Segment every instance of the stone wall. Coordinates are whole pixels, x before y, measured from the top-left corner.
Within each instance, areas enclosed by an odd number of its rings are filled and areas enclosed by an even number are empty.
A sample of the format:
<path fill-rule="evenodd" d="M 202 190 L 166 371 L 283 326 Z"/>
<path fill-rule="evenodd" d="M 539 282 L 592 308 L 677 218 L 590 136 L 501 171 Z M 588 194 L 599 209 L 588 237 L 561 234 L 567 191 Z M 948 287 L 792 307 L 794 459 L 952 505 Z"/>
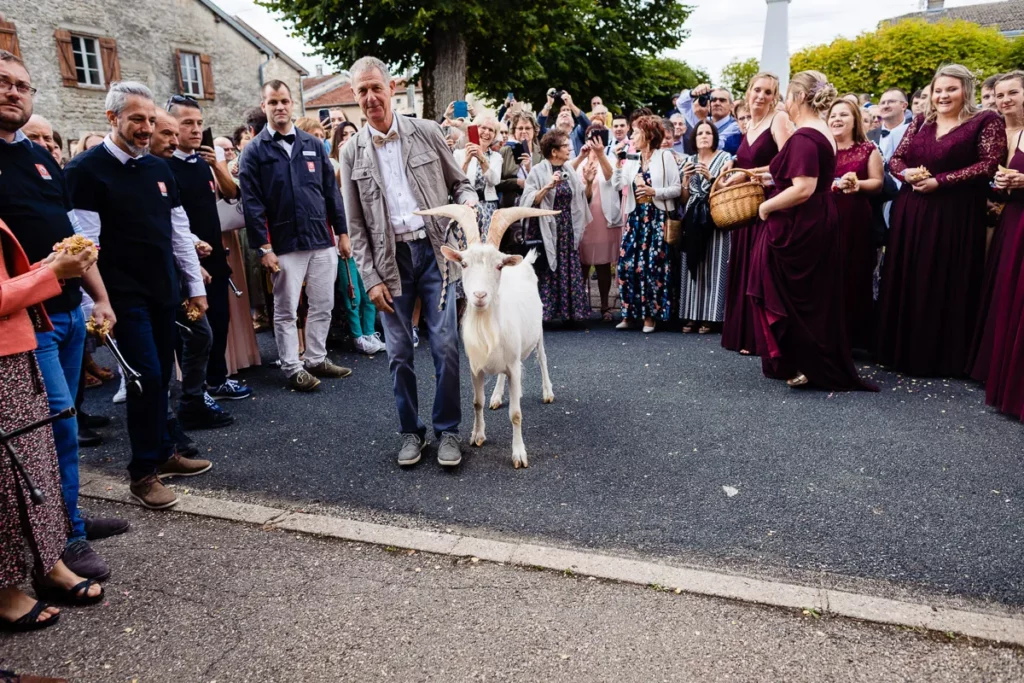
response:
<path fill-rule="evenodd" d="M 151 87 L 160 106 L 178 89 L 175 50 L 209 54 L 214 77 L 215 99 L 202 101 L 206 120 L 216 135 L 227 135 L 242 122 L 242 111 L 260 103 L 260 66 L 267 60 L 257 47 L 197 0 L 148 0 L 144 3 L 112 2 L 108 0 L 5 0 L 2 10 L 4 17 L 16 25 L 23 58 L 39 91 L 35 99 L 35 111 L 49 119 L 66 140 L 77 139 L 83 131 L 106 131 L 107 127 L 104 111 L 105 90 L 63 86 L 54 31 L 60 29 L 117 40 L 122 80 L 138 80 Z M 299 73 L 282 60 L 274 58 L 264 68 L 265 80 L 277 78 L 290 84 L 298 101 Z"/>

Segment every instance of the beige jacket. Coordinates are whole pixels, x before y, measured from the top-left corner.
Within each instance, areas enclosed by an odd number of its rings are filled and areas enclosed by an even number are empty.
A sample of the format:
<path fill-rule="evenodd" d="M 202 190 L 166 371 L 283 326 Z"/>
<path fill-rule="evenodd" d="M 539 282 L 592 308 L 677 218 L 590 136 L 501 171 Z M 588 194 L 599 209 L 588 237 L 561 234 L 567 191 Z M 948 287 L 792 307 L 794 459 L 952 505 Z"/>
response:
<path fill-rule="evenodd" d="M 366 125 L 346 143 L 341 152 L 341 189 L 353 253 L 367 291 L 383 281 L 394 296 L 402 295 L 401 282 L 396 259 L 396 244 L 388 212 L 381 174 L 371 136 L 371 127 Z M 408 179 L 420 209 L 433 208 L 449 204 L 449 194 L 455 203 L 476 203 L 476 192 L 453 158 L 438 124 L 432 121 L 411 118 L 395 114 Z M 456 246 L 454 241 L 449 241 L 447 218 L 424 217 L 426 229 L 442 273 L 446 272 L 446 263 L 440 249 L 446 243 Z"/>

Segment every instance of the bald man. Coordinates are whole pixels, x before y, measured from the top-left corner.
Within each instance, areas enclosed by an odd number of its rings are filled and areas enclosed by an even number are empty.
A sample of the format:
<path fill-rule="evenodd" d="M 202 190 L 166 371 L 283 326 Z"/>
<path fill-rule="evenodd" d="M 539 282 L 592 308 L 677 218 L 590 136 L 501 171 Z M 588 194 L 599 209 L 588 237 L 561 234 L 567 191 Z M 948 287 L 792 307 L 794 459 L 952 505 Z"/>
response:
<path fill-rule="evenodd" d="M 37 114 L 33 114 L 25 125 L 21 129 L 27 138 L 36 143 L 46 148 L 51 155 L 58 164 L 62 163 L 62 151 L 57 145 L 54 139 L 52 126 L 48 120 Z"/>

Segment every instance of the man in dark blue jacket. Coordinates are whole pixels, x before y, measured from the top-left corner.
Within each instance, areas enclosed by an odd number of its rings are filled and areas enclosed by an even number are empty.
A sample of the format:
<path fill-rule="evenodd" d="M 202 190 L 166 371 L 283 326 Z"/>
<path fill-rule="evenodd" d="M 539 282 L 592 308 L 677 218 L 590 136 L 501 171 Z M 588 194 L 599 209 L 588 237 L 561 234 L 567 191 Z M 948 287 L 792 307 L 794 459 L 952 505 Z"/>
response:
<path fill-rule="evenodd" d="M 261 107 L 268 117 L 268 126 L 247 145 L 241 158 L 239 178 L 249 243 L 259 248 L 262 265 L 272 272 L 274 300 L 274 329 L 282 368 L 293 389 L 310 392 L 319 386 L 319 377 L 347 377 L 352 371 L 334 364 L 326 356 L 326 342 L 334 301 L 334 288 L 338 270 L 338 254 L 346 258 L 351 256 L 343 205 L 333 168 L 323 144 L 315 137 L 295 128 L 292 122 L 293 105 L 290 90 L 284 82 L 273 80 L 263 86 Z M 305 361 L 300 361 L 298 351 L 297 310 L 304 283 L 308 302 Z"/>

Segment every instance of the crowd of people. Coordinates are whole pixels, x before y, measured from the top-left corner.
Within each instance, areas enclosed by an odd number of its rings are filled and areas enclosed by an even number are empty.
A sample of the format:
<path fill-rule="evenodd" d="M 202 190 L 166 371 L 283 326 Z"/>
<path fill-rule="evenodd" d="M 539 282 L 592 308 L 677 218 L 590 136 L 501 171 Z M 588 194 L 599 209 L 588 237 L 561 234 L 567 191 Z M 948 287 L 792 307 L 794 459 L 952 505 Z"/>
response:
<path fill-rule="evenodd" d="M 270 325 L 286 386 L 304 393 L 353 372 L 328 358 L 328 338 L 347 334 L 355 351 L 388 355 L 400 435 L 399 466 L 418 463 L 433 431 L 441 467 L 461 463 L 458 312 L 474 301 L 440 247 L 468 247 L 459 225 L 418 211 L 451 203 L 474 207 L 483 236 L 495 211 L 517 205 L 553 211 L 505 230 L 502 250 L 522 254 L 534 249 L 544 320 L 573 327 L 592 319 L 590 281 L 597 282 L 601 320 L 617 322 L 611 304 L 613 277 L 618 290 L 618 328 L 721 335 L 724 348 L 760 358 L 765 376 L 824 390 L 878 390 L 859 377 L 852 357 L 856 348 L 891 369 L 917 376 L 970 377 L 985 384 L 987 403 L 1024 421 L 1024 153 L 1024 72 L 1002 74 L 986 80 L 977 105 L 975 75 L 960 65 L 946 65 L 916 94 L 887 89 L 875 103 L 855 94 L 840 97 L 823 73 L 795 73 L 785 94 L 775 74 L 757 73 L 741 98 L 705 83 L 681 92 L 665 117 L 643 107 L 622 116 L 594 97 L 586 114 L 566 92 L 552 89 L 537 114 L 510 96 L 495 115 L 449 106 L 440 123 L 399 115 L 391 109 L 396 86 L 385 63 L 367 56 L 351 65 L 352 87 L 367 123 L 361 128 L 340 113 L 297 118 L 290 88 L 278 80 L 263 85 L 260 103 L 229 136 L 212 138 L 198 100 L 175 94 L 162 107 L 143 83 L 111 83 L 105 100 L 109 131 L 83 133 L 66 160 L 59 134 L 34 110 L 32 78 L 18 57 L 0 50 L 0 369 L 0 430 L 8 432 L 55 417 L 12 440 L 16 453 L 0 462 L 0 626 L 18 631 L 47 627 L 60 617 L 48 602 L 81 605 L 100 601 L 110 570 L 89 542 L 129 530 L 126 520 L 87 518 L 78 508 L 78 449 L 95 442 L 110 419 L 81 411 L 84 388 L 114 375 L 89 357 L 98 343 L 114 344 L 125 361 L 115 402 L 126 402 L 131 494 L 145 507 L 165 510 L 178 501 L 164 480 L 209 471 L 188 431 L 229 426 L 235 420 L 218 402 L 249 398 L 254 392 L 233 375 L 262 361 L 255 331 Z M 715 188 L 729 188 L 756 182 L 767 194 L 756 217 L 737 229 L 719 229 L 709 208 Z M 421 329 L 428 335 L 436 386 L 430 427 L 419 414 L 414 357 Z M 180 373 L 180 401 L 169 401 L 175 366 Z M 19 590 L 31 575 L 38 601 Z"/>

